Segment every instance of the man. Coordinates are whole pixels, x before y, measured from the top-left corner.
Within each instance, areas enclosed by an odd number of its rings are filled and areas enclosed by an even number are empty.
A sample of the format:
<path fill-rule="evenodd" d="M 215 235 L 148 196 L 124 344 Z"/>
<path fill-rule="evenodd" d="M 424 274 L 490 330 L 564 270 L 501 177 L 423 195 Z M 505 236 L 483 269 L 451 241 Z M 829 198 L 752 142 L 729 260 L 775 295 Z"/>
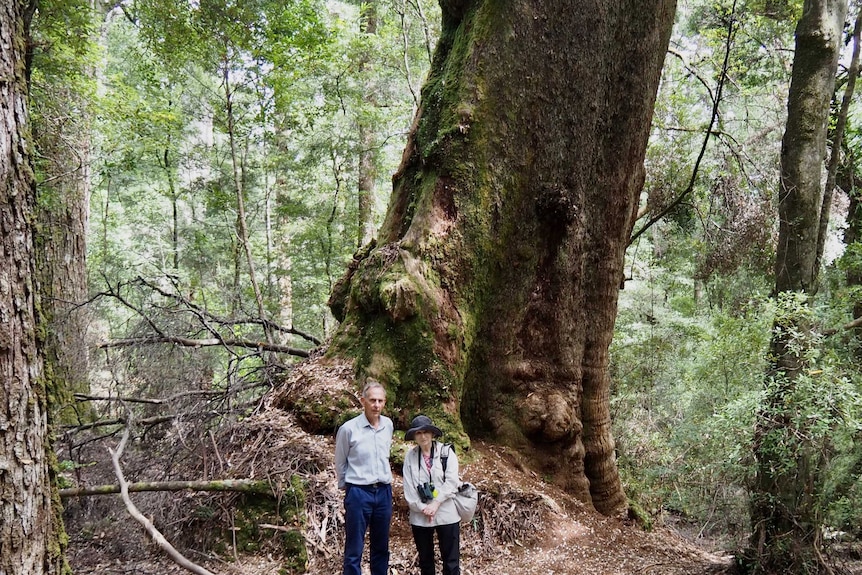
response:
<path fill-rule="evenodd" d="M 370 531 L 370 563 L 371 575 L 387 575 L 389 562 L 389 535 L 392 512 L 392 476 L 389 459 L 394 427 L 391 419 L 381 414 L 386 402 L 386 391 L 379 382 L 369 379 L 365 385 L 360 400 L 363 407 L 363 413 L 343 424 L 339 429 L 336 437 L 335 464 L 339 489 L 345 489 L 344 505 L 345 511 L 345 544 L 343 564 L 343 575 L 361 575 L 361 561 L 366 531 Z"/>

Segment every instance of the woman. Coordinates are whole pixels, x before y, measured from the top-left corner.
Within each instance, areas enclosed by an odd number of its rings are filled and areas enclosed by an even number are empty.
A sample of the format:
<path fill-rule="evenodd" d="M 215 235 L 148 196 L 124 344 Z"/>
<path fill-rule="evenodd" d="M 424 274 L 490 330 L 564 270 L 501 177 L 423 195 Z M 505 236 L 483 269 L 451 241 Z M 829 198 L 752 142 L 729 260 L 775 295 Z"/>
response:
<path fill-rule="evenodd" d="M 407 454 L 403 463 L 404 494 L 410 510 L 409 519 L 418 553 L 421 575 L 435 575 L 433 538 L 436 530 L 443 566 L 443 575 L 460 575 L 460 519 L 454 503 L 454 496 L 458 487 L 458 460 L 452 448 L 434 440 L 443 434 L 427 416 L 419 415 L 413 419 L 410 429 L 405 433 L 405 440 L 414 440 L 416 444 Z M 445 471 L 440 457 L 448 458 Z"/>

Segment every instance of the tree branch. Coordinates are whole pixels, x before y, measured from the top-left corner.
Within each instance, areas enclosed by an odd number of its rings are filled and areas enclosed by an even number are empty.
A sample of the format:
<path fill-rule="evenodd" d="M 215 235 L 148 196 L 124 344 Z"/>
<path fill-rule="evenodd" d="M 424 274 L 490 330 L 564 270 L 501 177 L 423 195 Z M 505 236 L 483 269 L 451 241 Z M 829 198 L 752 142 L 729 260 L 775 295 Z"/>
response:
<path fill-rule="evenodd" d="M 81 402 L 88 401 L 108 401 L 126 403 L 141 403 L 157 405 L 170 404 L 179 399 L 194 396 L 220 397 L 230 395 L 235 395 L 240 392 L 245 391 L 259 387 L 265 387 L 266 383 L 254 383 L 238 387 L 224 390 L 192 390 L 171 395 L 165 398 L 140 398 L 124 396 L 98 396 L 80 393 L 73 394 L 74 399 Z"/>
<path fill-rule="evenodd" d="M 697 179 L 700 164 L 703 158 L 717 118 L 724 85 L 727 78 L 728 65 L 735 28 L 735 18 L 736 0 L 734 2 L 728 23 L 724 60 L 715 98 L 713 100 L 713 107 L 709 125 L 706 131 L 702 145 L 694 166 L 687 188 L 670 204 L 658 214 L 652 218 L 630 238 L 628 245 L 634 243 L 640 236 L 682 202 L 682 200 L 692 192 Z"/>
<path fill-rule="evenodd" d="M 130 515 L 143 526 L 160 548 L 167 553 L 172 560 L 182 567 L 198 575 L 214 575 L 213 573 L 189 560 L 175 549 L 155 527 L 152 522 L 139 511 L 131 500 L 129 493 L 129 486 L 124 477 L 119 460 L 129 436 L 129 427 L 127 426 L 116 451 L 107 448 L 111 456 L 115 474 L 119 482 L 120 492 L 123 500 Z"/>
<path fill-rule="evenodd" d="M 283 353 L 304 358 L 310 356 L 308 351 L 288 346 L 260 341 L 233 339 L 208 338 L 204 339 L 197 339 L 175 336 L 169 336 L 161 334 L 157 336 L 119 339 L 97 344 L 97 348 L 101 349 L 117 347 L 126 347 L 145 344 L 170 343 L 186 347 L 204 347 L 215 346 L 238 347 Z"/>
<path fill-rule="evenodd" d="M 862 317 L 860 317 L 844 325 L 837 329 L 835 328 L 824 330 L 820 333 L 825 336 L 829 336 L 834 335 L 841 332 L 846 331 L 860 327 L 862 327 Z"/>
<path fill-rule="evenodd" d="M 143 482 L 127 483 L 127 492 L 181 491 L 185 490 L 202 491 L 223 491 L 273 495 L 272 488 L 268 481 L 248 479 L 225 479 L 221 480 L 200 481 L 202 480 L 182 481 Z M 121 493 L 121 485 L 108 485 L 59 489 L 60 498 L 94 496 Z"/>
<path fill-rule="evenodd" d="M 102 420 L 82 425 L 66 427 L 66 433 L 83 431 L 89 429 L 114 425 L 121 425 L 129 423 L 127 417 L 119 417 L 111 420 Z M 137 422 L 147 426 L 155 425 L 171 421 L 180 416 L 172 413 L 171 415 L 157 416 L 143 419 Z"/>

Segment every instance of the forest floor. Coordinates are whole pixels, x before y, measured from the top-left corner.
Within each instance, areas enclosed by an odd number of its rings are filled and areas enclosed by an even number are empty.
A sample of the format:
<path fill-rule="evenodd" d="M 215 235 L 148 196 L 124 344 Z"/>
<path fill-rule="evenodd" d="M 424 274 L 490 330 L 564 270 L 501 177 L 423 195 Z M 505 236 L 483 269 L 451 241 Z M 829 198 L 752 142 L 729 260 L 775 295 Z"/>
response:
<path fill-rule="evenodd" d="M 703 539 L 696 541 L 668 525 L 658 525 L 647 532 L 629 519 L 605 517 L 586 507 L 520 464 L 514 455 L 474 441 L 470 462 L 461 466 L 461 477 L 476 484 L 483 493 L 474 523 L 462 525 L 461 566 L 462 575 L 684 575 L 736 573 L 734 558 Z M 80 503 L 71 504 L 66 520 L 71 541 L 68 555 L 75 574 L 122 575 L 163 575 L 189 573 L 164 555 L 137 524 L 125 516 L 118 496 L 109 497 L 111 508 L 101 506 L 81 515 Z M 211 552 L 201 553 L 185 549 L 186 556 L 213 573 L 227 575 L 280 574 L 284 561 L 272 549 L 254 554 L 237 554 L 229 559 Z M 394 487 L 395 507 L 390 544 L 390 575 L 417 575 L 416 556 L 403 500 L 400 476 L 396 474 Z M 341 538 L 324 536 L 322 541 L 310 545 L 307 572 L 311 575 L 339 575 Z M 336 517 L 338 492 L 328 471 L 321 469 L 331 517 Z M 306 449 L 319 449 L 318 455 L 331 453 L 332 438 L 305 435 Z M 835 573 L 860 574 L 858 553 L 852 562 L 834 563 Z M 328 529 L 341 530 L 326 521 L 308 523 L 321 534 Z M 114 515 L 114 521 L 94 522 L 94 516 Z M 296 446 L 299 434 L 285 440 Z M 363 564 L 367 571 L 367 557 Z"/>

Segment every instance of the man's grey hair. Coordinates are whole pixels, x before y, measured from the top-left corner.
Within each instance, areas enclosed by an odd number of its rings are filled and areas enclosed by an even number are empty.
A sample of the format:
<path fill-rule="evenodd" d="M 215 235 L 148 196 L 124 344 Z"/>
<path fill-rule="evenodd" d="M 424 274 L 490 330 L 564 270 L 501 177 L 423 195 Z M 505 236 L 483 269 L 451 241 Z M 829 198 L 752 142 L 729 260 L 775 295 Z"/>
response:
<path fill-rule="evenodd" d="M 378 381 L 372 378 L 368 378 L 363 388 L 362 393 L 362 397 L 368 397 L 368 393 L 371 389 L 378 388 L 382 390 L 385 396 L 386 391 L 385 387 Z"/>

